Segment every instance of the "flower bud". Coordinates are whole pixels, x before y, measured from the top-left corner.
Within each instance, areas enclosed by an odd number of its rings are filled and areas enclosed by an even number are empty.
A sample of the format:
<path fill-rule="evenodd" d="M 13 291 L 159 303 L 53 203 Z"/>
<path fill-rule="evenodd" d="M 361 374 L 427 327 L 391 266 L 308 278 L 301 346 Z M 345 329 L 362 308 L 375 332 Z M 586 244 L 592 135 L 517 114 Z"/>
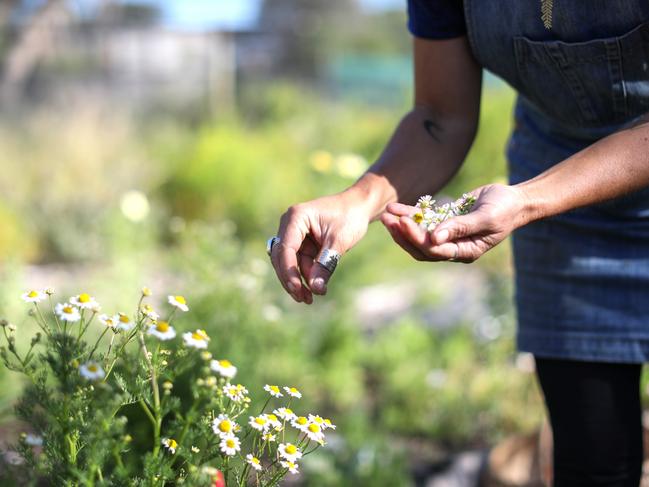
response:
<path fill-rule="evenodd" d="M 144 286 L 141 291 L 143 296 L 146 297 L 150 297 L 152 294 L 152 292 L 148 287 Z"/>

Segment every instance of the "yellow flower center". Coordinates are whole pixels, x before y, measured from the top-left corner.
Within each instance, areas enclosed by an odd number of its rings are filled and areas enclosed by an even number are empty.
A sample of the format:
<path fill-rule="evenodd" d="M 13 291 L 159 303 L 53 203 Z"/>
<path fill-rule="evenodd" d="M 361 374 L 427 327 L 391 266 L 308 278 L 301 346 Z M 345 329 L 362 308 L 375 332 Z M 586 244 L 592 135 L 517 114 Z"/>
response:
<path fill-rule="evenodd" d="M 29 298 L 34 298 L 38 296 L 38 294 L 37 292 L 32 290 L 32 291 L 29 292 L 28 295 Z"/>
<path fill-rule="evenodd" d="M 227 439 L 226 442 L 226 446 L 229 448 L 234 448 L 236 445 L 235 441 L 231 439 Z"/>
<path fill-rule="evenodd" d="M 313 418 L 313 421 L 319 424 L 322 424 L 324 421 L 321 417 L 317 416 Z"/>
<path fill-rule="evenodd" d="M 423 214 L 420 212 L 413 214 L 413 220 L 418 224 L 422 222 L 424 217 L 423 218 Z"/>
<path fill-rule="evenodd" d="M 272 392 L 276 393 L 280 393 L 279 387 L 274 385 L 271 385 L 270 388 Z"/>
<path fill-rule="evenodd" d="M 83 303 L 87 303 L 90 301 L 90 297 L 87 293 L 83 293 L 79 295 L 78 300 L 79 302 Z"/>
<path fill-rule="evenodd" d="M 226 433 L 230 431 L 231 431 L 232 427 L 231 422 L 228 420 L 224 420 L 220 422 L 218 426 L 219 430 Z"/>
<path fill-rule="evenodd" d="M 308 426 L 308 430 L 313 433 L 320 433 L 321 429 L 319 425 L 314 423 Z"/>
<path fill-rule="evenodd" d="M 262 425 L 266 424 L 266 420 L 265 419 L 261 417 L 258 417 L 254 420 L 256 424 Z"/>
<path fill-rule="evenodd" d="M 98 366 L 94 364 L 91 364 L 87 366 L 87 370 L 93 373 L 94 373 L 98 371 Z"/>
<path fill-rule="evenodd" d="M 185 305 L 186 303 L 186 301 L 184 297 L 182 296 L 175 296 L 175 301 L 180 304 Z"/>
<path fill-rule="evenodd" d="M 167 443 L 167 446 L 171 449 L 176 449 L 178 445 L 178 443 L 173 439 L 169 439 Z"/>
<path fill-rule="evenodd" d="M 260 460 L 258 458 L 254 457 L 252 457 L 251 460 L 251 462 L 258 465 L 260 464 Z"/>
<path fill-rule="evenodd" d="M 119 317 L 119 321 L 123 323 L 129 323 L 130 321 L 130 320 L 127 315 L 123 314 L 120 313 Z"/>
<path fill-rule="evenodd" d="M 294 414 L 292 410 L 288 408 L 285 408 L 285 414 L 290 415 Z"/>
<path fill-rule="evenodd" d="M 294 387 L 292 387 L 289 389 L 291 393 L 296 393 L 300 392 Z"/>
<path fill-rule="evenodd" d="M 170 327 L 169 323 L 165 321 L 159 321 L 156 326 L 156 330 L 163 333 L 168 331 Z"/>
<path fill-rule="evenodd" d="M 296 421 L 298 424 L 303 425 L 307 424 L 308 421 L 306 417 L 298 417 Z"/>
<path fill-rule="evenodd" d="M 224 368 L 229 368 L 233 365 L 232 364 L 230 361 L 226 360 L 220 360 L 219 363 L 220 366 Z"/>
<path fill-rule="evenodd" d="M 276 415 L 272 414 L 267 414 L 268 418 L 272 421 L 277 421 L 278 419 Z"/>
<path fill-rule="evenodd" d="M 191 334 L 192 338 L 196 340 L 203 341 L 208 339 L 208 337 L 205 331 L 203 330 L 197 330 Z"/>
<path fill-rule="evenodd" d="M 63 312 L 67 314 L 72 314 L 74 310 L 73 309 L 71 306 L 66 306 L 63 308 Z"/>
<path fill-rule="evenodd" d="M 294 445 L 290 444 L 285 447 L 285 452 L 290 455 L 294 455 L 297 451 L 297 447 Z"/>

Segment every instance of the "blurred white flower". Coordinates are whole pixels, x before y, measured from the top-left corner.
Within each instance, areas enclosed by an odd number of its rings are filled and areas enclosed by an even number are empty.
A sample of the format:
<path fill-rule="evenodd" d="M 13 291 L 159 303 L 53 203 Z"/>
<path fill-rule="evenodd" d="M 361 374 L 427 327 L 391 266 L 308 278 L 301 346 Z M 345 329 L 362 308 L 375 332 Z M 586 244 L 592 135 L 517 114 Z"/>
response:
<path fill-rule="evenodd" d="M 276 322 L 280 320 L 282 313 L 281 309 L 276 306 L 271 304 L 266 304 L 268 305 L 263 306 L 261 312 L 262 315 L 265 320 L 271 322 Z"/>
<path fill-rule="evenodd" d="M 55 312 L 61 320 L 71 322 L 75 322 L 81 319 L 81 316 L 78 309 L 74 306 L 68 303 L 60 303 L 55 306 Z"/>
<path fill-rule="evenodd" d="M 86 379 L 91 380 L 102 379 L 105 375 L 105 373 L 101 366 L 95 362 L 91 361 L 86 363 L 79 366 L 79 371 L 82 376 Z"/>
<path fill-rule="evenodd" d="M 223 360 L 212 360 L 210 364 L 210 368 L 215 372 L 219 373 L 223 377 L 230 379 L 236 375 L 237 369 L 229 360 L 221 359 Z"/>
<path fill-rule="evenodd" d="M 157 323 L 149 326 L 147 332 L 150 335 L 152 335 L 161 340 L 169 340 L 175 338 L 176 334 L 175 330 L 168 322 L 164 321 L 158 321 Z"/>
<path fill-rule="evenodd" d="M 133 222 L 141 222 L 149 215 L 150 209 L 150 204 L 145 194 L 137 190 L 131 190 L 126 192 L 121 196 L 120 203 L 120 208 L 123 215 L 129 220 Z"/>
<path fill-rule="evenodd" d="M 530 373 L 530 374 L 535 372 L 535 365 L 534 356 L 530 353 L 526 352 L 522 352 L 517 354 L 515 361 L 515 365 L 517 369 L 524 373 Z"/>
<path fill-rule="evenodd" d="M 45 293 L 41 291 L 32 290 L 30 291 L 25 293 L 21 296 L 24 301 L 26 302 L 37 303 L 47 298 Z"/>
<path fill-rule="evenodd" d="M 436 389 L 441 389 L 446 383 L 448 378 L 447 374 L 444 370 L 440 369 L 431 369 L 426 376 L 426 382 L 431 388 Z"/>

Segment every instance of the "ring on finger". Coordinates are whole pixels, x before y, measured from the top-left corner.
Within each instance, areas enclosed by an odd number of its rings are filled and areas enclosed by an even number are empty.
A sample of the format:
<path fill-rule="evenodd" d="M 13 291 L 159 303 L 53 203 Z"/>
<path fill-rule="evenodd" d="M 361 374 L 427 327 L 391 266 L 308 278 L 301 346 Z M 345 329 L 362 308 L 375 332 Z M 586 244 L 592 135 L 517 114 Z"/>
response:
<path fill-rule="evenodd" d="M 452 256 L 449 260 L 453 262 L 456 262 L 458 258 L 459 250 L 459 248 L 456 244 L 453 257 Z"/>
<path fill-rule="evenodd" d="M 342 255 L 333 249 L 326 248 L 322 250 L 322 251 L 316 261 L 325 268 L 332 274 L 335 270 Z"/>
<path fill-rule="evenodd" d="M 272 236 L 274 237 L 269 238 L 266 243 L 266 251 L 269 257 L 270 255 L 271 257 L 272 250 L 274 246 L 280 242 L 280 238 L 276 236 Z"/>

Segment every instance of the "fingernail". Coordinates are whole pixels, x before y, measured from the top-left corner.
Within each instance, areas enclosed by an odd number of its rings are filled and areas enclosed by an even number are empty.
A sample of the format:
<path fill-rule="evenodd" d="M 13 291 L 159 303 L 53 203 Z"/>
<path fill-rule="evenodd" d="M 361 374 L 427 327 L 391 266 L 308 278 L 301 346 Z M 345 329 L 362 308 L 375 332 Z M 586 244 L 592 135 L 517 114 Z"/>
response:
<path fill-rule="evenodd" d="M 314 291 L 324 294 L 326 291 L 326 284 L 323 278 L 319 277 L 314 279 L 312 284 Z"/>
<path fill-rule="evenodd" d="M 289 282 L 287 285 L 288 288 L 291 294 L 296 295 L 297 289 L 294 283 L 293 282 Z"/>
<path fill-rule="evenodd" d="M 447 241 L 449 236 L 449 231 L 445 229 L 444 229 L 436 233 L 436 237 L 437 243 L 441 244 Z"/>

